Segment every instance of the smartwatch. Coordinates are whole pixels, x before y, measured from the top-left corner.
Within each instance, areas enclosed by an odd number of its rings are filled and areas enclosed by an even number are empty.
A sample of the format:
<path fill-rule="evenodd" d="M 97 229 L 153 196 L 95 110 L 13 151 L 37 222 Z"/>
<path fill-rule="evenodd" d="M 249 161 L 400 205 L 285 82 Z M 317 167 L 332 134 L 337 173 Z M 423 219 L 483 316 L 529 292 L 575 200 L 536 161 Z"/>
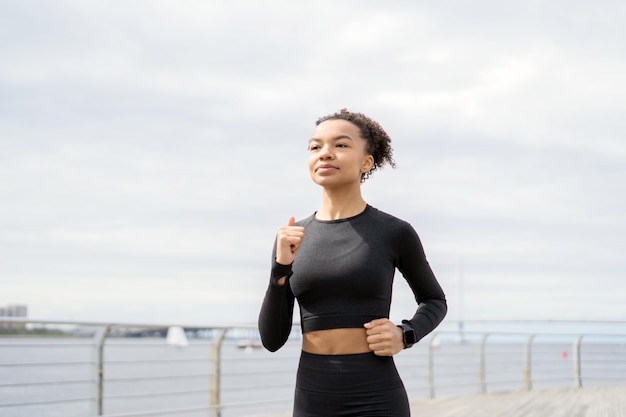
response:
<path fill-rule="evenodd" d="M 396 326 L 401 328 L 403 332 L 403 337 L 404 349 L 409 348 L 413 346 L 417 342 L 415 332 L 413 328 L 408 324 L 408 320 L 403 320 L 401 325 Z"/>

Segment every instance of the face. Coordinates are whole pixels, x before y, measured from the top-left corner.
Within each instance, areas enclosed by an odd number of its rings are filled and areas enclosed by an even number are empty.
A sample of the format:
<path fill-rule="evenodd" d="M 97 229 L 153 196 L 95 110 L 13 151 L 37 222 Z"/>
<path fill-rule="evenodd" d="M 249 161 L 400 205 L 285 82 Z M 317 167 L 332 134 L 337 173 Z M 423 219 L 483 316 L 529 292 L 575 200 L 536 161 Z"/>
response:
<path fill-rule="evenodd" d="M 355 125 L 345 120 L 327 120 L 319 124 L 315 129 L 309 144 L 309 170 L 312 180 L 321 186 L 332 187 L 360 184 L 361 175 L 370 170 L 373 164 L 373 157 L 367 153 L 367 143 L 361 136 L 359 128 Z"/>

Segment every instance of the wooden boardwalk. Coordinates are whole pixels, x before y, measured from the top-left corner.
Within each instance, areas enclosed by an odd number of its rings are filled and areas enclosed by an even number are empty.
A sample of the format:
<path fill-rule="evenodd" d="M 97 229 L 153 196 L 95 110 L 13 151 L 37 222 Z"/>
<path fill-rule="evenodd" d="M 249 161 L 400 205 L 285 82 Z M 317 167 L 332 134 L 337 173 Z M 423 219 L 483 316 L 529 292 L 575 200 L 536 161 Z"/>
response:
<path fill-rule="evenodd" d="M 428 400 L 415 400 L 411 402 L 412 417 L 626 417 L 626 387 L 596 387 L 598 388 L 562 389 L 554 389 L 514 392 L 469 396 L 459 396 Z"/>
<path fill-rule="evenodd" d="M 553 389 L 509 392 L 480 395 L 456 396 L 430 400 L 424 399 L 411 401 L 411 409 L 412 417 L 626 417 L 626 386 L 622 387 L 601 387 L 573 389 Z M 252 414 L 248 417 L 291 417 L 291 412 L 276 414 Z"/>

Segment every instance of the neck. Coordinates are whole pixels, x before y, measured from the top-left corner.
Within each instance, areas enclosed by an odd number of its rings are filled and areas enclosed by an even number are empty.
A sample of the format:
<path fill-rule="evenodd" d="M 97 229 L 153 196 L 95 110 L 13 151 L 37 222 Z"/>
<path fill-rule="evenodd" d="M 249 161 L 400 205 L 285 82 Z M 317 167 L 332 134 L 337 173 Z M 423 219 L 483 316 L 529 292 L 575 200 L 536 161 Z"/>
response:
<path fill-rule="evenodd" d="M 328 189 L 324 188 L 322 194 L 322 203 L 320 208 L 315 215 L 320 220 L 334 220 L 346 218 L 354 216 L 362 212 L 366 208 L 366 203 L 362 196 L 360 186 L 350 191 Z"/>

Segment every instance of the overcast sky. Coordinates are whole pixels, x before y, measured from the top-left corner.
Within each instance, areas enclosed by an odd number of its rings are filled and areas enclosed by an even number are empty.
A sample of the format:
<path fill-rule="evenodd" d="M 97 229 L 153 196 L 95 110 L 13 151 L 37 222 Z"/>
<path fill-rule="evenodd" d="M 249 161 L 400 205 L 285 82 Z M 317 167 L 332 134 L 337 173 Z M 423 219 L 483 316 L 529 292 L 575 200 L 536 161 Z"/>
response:
<path fill-rule="evenodd" d="M 619 1 L 314 1 L 42 1 L 1 0 L 0 13 L 0 304 L 27 303 L 32 318 L 140 322 L 205 323 L 255 322 L 269 276 L 270 254 L 276 229 L 292 215 L 302 219 L 318 209 L 321 193 L 308 177 L 306 146 L 317 118 L 344 108 L 365 113 L 380 122 L 392 138 L 397 168 L 378 171 L 362 187 L 369 204 L 409 221 L 420 235 L 431 265 L 449 297 L 449 319 L 626 319 L 626 76 L 626 3 Z M 394 320 L 412 316 L 415 306 L 408 288 L 398 273 L 392 311 Z"/>

